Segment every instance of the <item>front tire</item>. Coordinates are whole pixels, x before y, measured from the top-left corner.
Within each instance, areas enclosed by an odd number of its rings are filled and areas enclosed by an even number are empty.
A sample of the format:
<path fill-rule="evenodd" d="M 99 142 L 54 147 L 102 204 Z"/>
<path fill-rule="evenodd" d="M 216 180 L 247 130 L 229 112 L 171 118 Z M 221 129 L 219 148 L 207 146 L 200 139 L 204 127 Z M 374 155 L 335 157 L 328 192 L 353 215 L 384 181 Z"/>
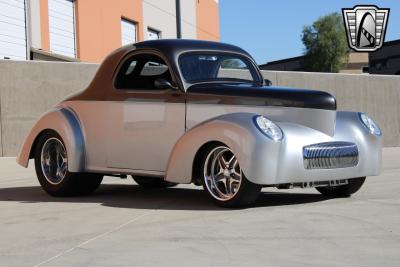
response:
<path fill-rule="evenodd" d="M 344 197 L 348 197 L 355 193 L 361 188 L 365 181 L 366 177 L 358 177 L 360 178 L 356 178 L 348 179 L 348 184 L 337 186 L 316 187 L 316 190 L 320 192 L 323 195 L 332 198 Z"/>
<path fill-rule="evenodd" d="M 205 190 L 216 204 L 223 207 L 240 207 L 247 206 L 255 202 L 259 195 L 262 187 L 249 181 L 244 175 L 235 154 L 225 145 L 221 145 L 219 146 L 210 148 L 205 154 L 202 166 L 203 186 Z"/>
<path fill-rule="evenodd" d="M 63 196 L 84 195 L 94 192 L 100 185 L 104 176 L 99 174 L 79 173 L 70 173 L 68 170 L 68 155 L 63 141 L 59 134 L 53 131 L 45 131 L 39 138 L 35 150 L 35 169 L 39 182 L 44 190 L 50 195 L 59 197 Z"/>

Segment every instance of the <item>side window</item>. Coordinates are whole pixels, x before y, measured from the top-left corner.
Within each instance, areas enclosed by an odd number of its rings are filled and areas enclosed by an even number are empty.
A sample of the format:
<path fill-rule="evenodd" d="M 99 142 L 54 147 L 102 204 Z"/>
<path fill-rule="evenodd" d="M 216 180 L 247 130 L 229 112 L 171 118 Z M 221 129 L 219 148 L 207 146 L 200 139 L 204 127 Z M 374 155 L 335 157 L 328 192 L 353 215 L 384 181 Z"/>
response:
<path fill-rule="evenodd" d="M 129 90 L 156 90 L 155 83 L 156 79 L 164 79 L 172 83 L 172 78 L 168 66 L 163 59 L 157 56 L 149 54 L 142 54 L 140 55 L 136 55 L 130 58 L 124 62 L 118 73 L 116 78 L 115 85 L 116 89 Z"/>
<path fill-rule="evenodd" d="M 144 66 L 140 74 L 142 76 L 154 76 L 161 75 L 168 71 L 168 66 L 165 64 L 149 61 Z"/>

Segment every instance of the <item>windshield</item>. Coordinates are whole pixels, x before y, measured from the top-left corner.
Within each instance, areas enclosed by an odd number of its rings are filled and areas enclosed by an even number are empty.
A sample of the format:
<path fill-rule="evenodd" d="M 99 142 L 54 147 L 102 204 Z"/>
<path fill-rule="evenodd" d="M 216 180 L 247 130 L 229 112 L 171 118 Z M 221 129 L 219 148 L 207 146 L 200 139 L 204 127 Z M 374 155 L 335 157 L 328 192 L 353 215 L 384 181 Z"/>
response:
<path fill-rule="evenodd" d="M 251 62 L 246 57 L 225 53 L 212 54 L 202 53 L 188 53 L 190 54 L 185 54 L 180 57 L 179 63 L 182 74 L 186 81 L 190 83 L 214 81 L 226 81 L 249 82 L 253 83 L 260 81 L 256 70 Z"/>

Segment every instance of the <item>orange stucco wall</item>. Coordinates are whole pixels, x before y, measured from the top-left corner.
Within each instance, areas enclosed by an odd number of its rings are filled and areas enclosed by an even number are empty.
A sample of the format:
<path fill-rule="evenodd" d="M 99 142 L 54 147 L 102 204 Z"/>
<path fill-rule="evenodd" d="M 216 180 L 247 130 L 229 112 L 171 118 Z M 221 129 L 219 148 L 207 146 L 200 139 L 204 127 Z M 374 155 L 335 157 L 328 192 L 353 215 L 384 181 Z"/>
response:
<path fill-rule="evenodd" d="M 144 41 L 143 6 L 143 0 L 75 0 L 76 43 L 77 47 L 77 58 L 83 61 L 92 62 L 101 62 L 105 56 L 115 49 L 121 46 L 121 18 L 135 22 L 137 25 L 137 41 Z M 197 39 L 219 41 L 220 37 L 219 26 L 219 4 L 214 0 L 194 0 L 196 3 L 196 19 Z M 40 0 L 41 38 L 41 48 L 46 51 L 50 51 L 48 5 L 48 0 Z M 189 0 L 180 0 L 184 2 Z"/>
<path fill-rule="evenodd" d="M 196 15 L 197 37 L 198 39 L 216 41 L 220 41 L 219 20 L 219 7 L 218 3 L 214 0 L 196 0 Z"/>
<path fill-rule="evenodd" d="M 142 0 L 116 0 L 112 1 L 108 0 L 76 0 L 76 16 L 77 42 L 78 58 L 83 61 L 96 62 L 100 62 L 108 53 L 121 46 L 121 17 L 133 21 L 137 23 L 137 40 L 143 40 L 143 29 Z"/>
<path fill-rule="evenodd" d="M 41 37 L 41 48 L 44 50 L 48 51 L 50 50 L 49 31 L 49 25 L 48 6 L 48 0 L 40 0 L 40 17 Z"/>

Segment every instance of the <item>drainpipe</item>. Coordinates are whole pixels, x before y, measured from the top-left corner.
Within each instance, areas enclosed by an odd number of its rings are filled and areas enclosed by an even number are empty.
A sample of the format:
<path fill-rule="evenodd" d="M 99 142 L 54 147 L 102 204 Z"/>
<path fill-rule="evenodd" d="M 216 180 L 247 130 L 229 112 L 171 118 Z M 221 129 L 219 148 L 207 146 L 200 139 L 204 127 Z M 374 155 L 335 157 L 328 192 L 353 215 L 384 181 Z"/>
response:
<path fill-rule="evenodd" d="M 181 29 L 181 9 L 180 0 L 176 0 L 176 18 L 177 34 L 177 39 L 181 39 L 182 38 Z"/>

